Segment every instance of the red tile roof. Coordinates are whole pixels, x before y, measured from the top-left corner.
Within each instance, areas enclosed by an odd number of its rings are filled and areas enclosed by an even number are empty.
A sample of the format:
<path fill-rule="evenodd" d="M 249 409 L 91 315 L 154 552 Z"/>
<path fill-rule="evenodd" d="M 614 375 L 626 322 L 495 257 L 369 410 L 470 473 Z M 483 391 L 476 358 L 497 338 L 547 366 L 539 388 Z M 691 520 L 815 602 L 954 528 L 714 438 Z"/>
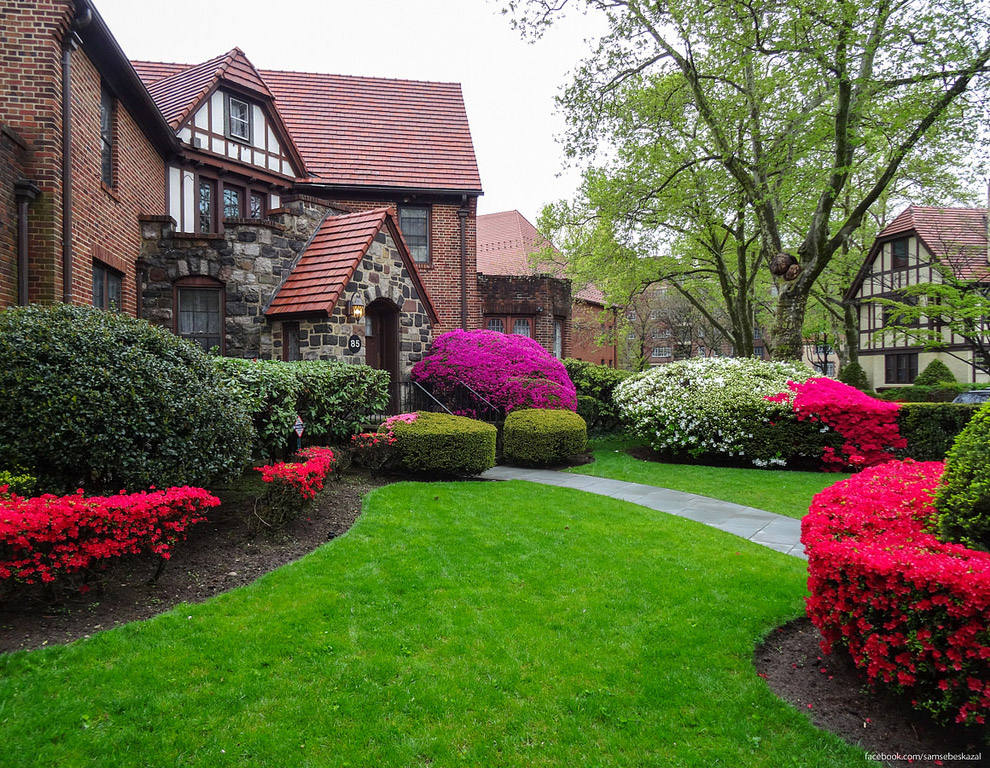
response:
<path fill-rule="evenodd" d="M 934 256 L 952 269 L 957 278 L 965 280 L 988 279 L 988 265 L 987 209 L 928 207 L 911 205 L 903 211 L 878 234 L 878 241 L 886 241 L 907 233 L 914 232 Z"/>
<path fill-rule="evenodd" d="M 480 193 L 482 188 L 460 84 L 264 70 L 260 72 L 276 97 L 278 106 L 311 174 L 310 182 L 340 186 L 348 186 L 443 190 Z"/>
<path fill-rule="evenodd" d="M 563 272 L 559 264 L 547 263 L 539 270 L 530 265 L 529 255 L 543 249 L 548 245 L 552 246 L 518 210 L 479 215 L 477 219 L 477 271 L 482 274 L 493 275 L 532 275 L 542 272 L 562 276 Z M 591 303 L 604 304 L 604 294 L 591 284 L 574 294 L 574 298 Z"/>
<path fill-rule="evenodd" d="M 357 213 L 327 217 L 312 238 L 290 274 L 276 292 L 265 313 L 267 317 L 313 315 L 330 316 L 353 274 L 364 257 L 375 237 L 383 228 L 387 228 L 398 246 L 400 257 L 409 271 L 420 298 L 435 323 L 436 314 L 389 208 L 379 208 Z"/>
<path fill-rule="evenodd" d="M 274 96 L 279 113 L 301 154 L 310 176 L 300 181 L 337 186 L 434 190 L 481 193 L 482 187 L 460 84 L 266 70 L 256 73 Z M 226 55 L 196 66 L 157 62 L 131 62 L 159 103 L 166 117 L 183 113 L 179 102 L 192 100 L 207 73 L 213 72 Z M 173 87 L 179 91 L 174 96 L 169 92 Z"/>

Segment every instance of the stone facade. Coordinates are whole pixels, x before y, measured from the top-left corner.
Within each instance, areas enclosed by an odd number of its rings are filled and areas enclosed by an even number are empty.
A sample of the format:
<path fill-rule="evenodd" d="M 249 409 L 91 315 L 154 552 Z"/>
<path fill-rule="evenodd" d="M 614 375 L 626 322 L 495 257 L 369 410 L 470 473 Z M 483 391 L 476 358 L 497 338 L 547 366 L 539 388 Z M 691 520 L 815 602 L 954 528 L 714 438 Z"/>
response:
<path fill-rule="evenodd" d="M 336 360 L 352 364 L 366 364 L 368 323 L 347 317 L 347 300 L 359 294 L 368 308 L 378 300 L 392 307 L 398 318 L 399 373 L 405 378 L 413 364 L 421 358 L 432 338 L 432 321 L 390 234 L 384 226 L 354 271 L 330 317 L 266 318 L 265 311 L 280 284 L 289 274 L 325 217 L 342 212 L 308 197 L 285 198 L 283 208 L 271 212 L 268 220 L 227 219 L 222 235 L 209 237 L 178 233 L 171 217 L 147 217 L 143 222 L 142 256 L 146 277 L 143 287 L 143 317 L 177 333 L 176 302 L 179 287 L 218 287 L 222 297 L 223 342 L 220 351 L 226 356 L 263 359 L 283 359 L 286 325 L 297 327 L 300 359 Z M 353 355 L 347 348 L 351 335 L 361 338 L 361 350 Z"/>

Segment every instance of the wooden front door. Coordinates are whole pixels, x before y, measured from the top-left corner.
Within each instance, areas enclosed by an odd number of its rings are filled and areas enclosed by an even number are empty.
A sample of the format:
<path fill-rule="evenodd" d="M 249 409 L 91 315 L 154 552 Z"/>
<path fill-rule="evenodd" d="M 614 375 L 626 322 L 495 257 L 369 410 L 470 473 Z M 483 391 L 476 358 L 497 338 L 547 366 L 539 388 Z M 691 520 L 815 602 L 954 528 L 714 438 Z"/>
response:
<path fill-rule="evenodd" d="M 390 398 L 388 412 L 393 415 L 399 412 L 400 405 L 399 388 L 399 316 L 398 309 L 387 299 L 378 299 L 370 304 L 367 309 L 366 338 L 366 360 L 368 365 L 377 369 L 387 371 L 390 377 Z"/>

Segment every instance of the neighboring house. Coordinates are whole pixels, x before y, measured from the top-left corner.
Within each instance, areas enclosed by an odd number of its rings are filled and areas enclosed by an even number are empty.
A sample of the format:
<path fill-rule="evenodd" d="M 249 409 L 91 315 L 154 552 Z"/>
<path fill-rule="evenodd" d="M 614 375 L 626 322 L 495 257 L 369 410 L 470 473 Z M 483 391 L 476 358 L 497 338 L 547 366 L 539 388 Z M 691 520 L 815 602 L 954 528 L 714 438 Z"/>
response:
<path fill-rule="evenodd" d="M 535 227 L 517 210 L 478 216 L 478 288 L 481 300 L 483 325 L 488 329 L 531 336 L 558 358 L 569 357 L 614 366 L 616 357 L 612 327 L 614 323 L 606 313 L 603 294 L 591 285 L 572 295 L 570 279 L 562 278 L 560 266 L 549 262 L 544 266 L 532 264 L 531 256 L 553 246 L 540 236 Z M 609 339 L 603 346 L 598 343 L 601 339 Z"/>
<path fill-rule="evenodd" d="M 880 232 L 861 269 L 844 299 L 855 304 L 858 312 L 860 335 L 859 360 L 873 388 L 908 385 L 935 357 L 943 361 L 961 382 L 985 382 L 989 378 L 973 366 L 974 350 L 965 340 L 946 331 L 944 336 L 947 352 L 927 352 L 907 340 L 879 332 L 885 328 L 885 307 L 869 301 L 875 297 L 897 298 L 904 286 L 941 281 L 941 274 L 932 265 L 937 263 L 950 269 L 955 277 L 962 280 L 985 281 L 988 275 L 988 250 L 986 209 L 924 207 L 911 205 Z"/>
<path fill-rule="evenodd" d="M 197 65 L 128 62 L 94 7 L 83 0 L 34 0 L 0 3 L 4 31 L 0 123 L 0 306 L 33 302 L 91 303 L 145 318 L 225 355 L 271 359 L 337 359 L 387 369 L 400 379 L 423 354 L 436 331 L 482 325 L 476 271 L 476 208 L 481 185 L 459 84 L 451 84 L 257 70 L 239 48 Z M 63 100 L 63 76 L 71 85 Z"/>

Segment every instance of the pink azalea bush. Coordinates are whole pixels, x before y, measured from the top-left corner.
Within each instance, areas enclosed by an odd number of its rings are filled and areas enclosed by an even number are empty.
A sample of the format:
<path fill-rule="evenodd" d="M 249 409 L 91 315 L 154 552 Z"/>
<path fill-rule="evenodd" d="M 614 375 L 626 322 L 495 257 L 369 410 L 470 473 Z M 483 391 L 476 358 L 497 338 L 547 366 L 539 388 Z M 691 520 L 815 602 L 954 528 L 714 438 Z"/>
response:
<path fill-rule="evenodd" d="M 889 461 L 893 458 L 893 451 L 907 447 L 907 441 L 900 435 L 897 421 L 900 404 L 881 401 L 866 395 L 857 389 L 830 378 L 810 378 L 803 382 L 787 382 L 790 391 L 766 398 L 770 402 L 789 403 L 799 421 L 820 422 L 824 428 L 836 430 L 845 440 L 838 453 L 830 446 L 823 447 L 822 460 L 826 469 L 863 468 Z"/>
<path fill-rule="evenodd" d="M 417 420 L 418 414 L 414 412 L 395 415 L 384 420 L 377 431 L 372 433 L 368 432 L 356 434 L 351 437 L 351 445 L 354 461 L 358 464 L 374 471 L 380 470 L 393 461 L 395 453 L 393 447 L 397 441 L 394 431 L 395 424 L 410 424 Z"/>
<path fill-rule="evenodd" d="M 985 724 L 990 704 L 990 554 L 938 540 L 932 532 L 937 518 L 932 499 L 943 473 L 944 463 L 907 461 L 882 464 L 827 488 L 814 498 L 809 514 L 802 520 L 802 538 L 809 560 L 807 614 L 823 636 L 822 649 L 827 653 L 838 647 L 847 648 L 855 664 L 874 682 L 886 684 L 910 696 L 914 707 L 927 710 L 938 718 L 965 724 Z"/>
<path fill-rule="evenodd" d="M 439 394 L 454 393 L 458 388 L 458 382 L 465 384 L 504 412 L 525 408 L 556 409 L 575 411 L 577 403 L 575 388 L 562 364 L 535 341 L 527 337 L 484 330 L 467 331 L 456 330 L 440 335 L 434 342 L 430 354 L 414 366 L 411 375 L 413 380 L 431 384 Z"/>

